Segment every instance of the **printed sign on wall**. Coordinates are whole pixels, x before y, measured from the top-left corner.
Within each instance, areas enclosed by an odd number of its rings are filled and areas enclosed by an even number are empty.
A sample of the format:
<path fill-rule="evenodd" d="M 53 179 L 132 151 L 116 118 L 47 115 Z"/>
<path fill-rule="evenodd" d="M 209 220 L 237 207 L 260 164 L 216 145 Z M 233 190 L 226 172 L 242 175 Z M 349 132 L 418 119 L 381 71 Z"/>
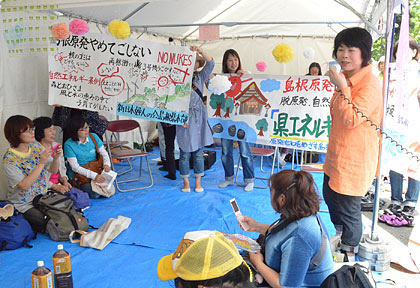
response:
<path fill-rule="evenodd" d="M 334 88 L 327 77 L 259 75 L 247 74 L 232 74 L 228 76 L 232 86 L 230 90 L 222 94 L 211 94 L 208 104 L 209 123 L 214 132 L 214 137 L 224 138 L 268 145 L 285 147 L 310 151 L 326 152 L 328 145 L 328 140 L 331 123 L 329 107 Z"/>
<path fill-rule="evenodd" d="M 188 119 L 188 112 L 190 92 L 195 59 L 195 54 L 187 47 L 168 45 L 133 39 L 121 41 L 107 35 L 95 34 L 90 33 L 83 36 L 72 36 L 65 40 L 60 40 L 54 45 L 56 52 L 49 54 L 49 105 L 58 104 L 69 107 L 94 111 L 104 111 L 121 115 L 152 120 L 174 124 L 184 124 Z"/>

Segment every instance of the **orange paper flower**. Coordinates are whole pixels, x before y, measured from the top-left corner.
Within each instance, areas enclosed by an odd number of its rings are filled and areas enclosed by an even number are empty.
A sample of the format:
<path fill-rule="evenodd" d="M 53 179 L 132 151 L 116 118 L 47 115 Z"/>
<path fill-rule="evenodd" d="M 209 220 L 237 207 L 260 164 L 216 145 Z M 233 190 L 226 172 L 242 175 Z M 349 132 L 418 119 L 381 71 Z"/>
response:
<path fill-rule="evenodd" d="M 62 40 L 64 40 L 68 38 L 70 34 L 70 32 L 68 28 L 66 23 L 59 23 L 53 25 L 51 31 L 51 35 L 57 39 Z"/>

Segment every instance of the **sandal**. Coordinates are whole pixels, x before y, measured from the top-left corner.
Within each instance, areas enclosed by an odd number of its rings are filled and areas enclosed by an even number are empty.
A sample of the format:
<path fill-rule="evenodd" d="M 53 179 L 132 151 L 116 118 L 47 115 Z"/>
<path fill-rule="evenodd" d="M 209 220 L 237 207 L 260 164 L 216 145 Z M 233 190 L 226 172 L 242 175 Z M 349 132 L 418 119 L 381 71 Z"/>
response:
<path fill-rule="evenodd" d="M 414 216 L 402 215 L 400 216 L 396 216 L 392 219 L 388 219 L 390 220 L 386 222 L 387 224 L 394 227 L 409 226 L 411 227 L 414 226 Z"/>
<path fill-rule="evenodd" d="M 391 223 L 396 216 L 397 215 L 387 214 L 389 213 L 385 213 L 381 215 L 378 219 L 378 221 L 385 223 Z"/>

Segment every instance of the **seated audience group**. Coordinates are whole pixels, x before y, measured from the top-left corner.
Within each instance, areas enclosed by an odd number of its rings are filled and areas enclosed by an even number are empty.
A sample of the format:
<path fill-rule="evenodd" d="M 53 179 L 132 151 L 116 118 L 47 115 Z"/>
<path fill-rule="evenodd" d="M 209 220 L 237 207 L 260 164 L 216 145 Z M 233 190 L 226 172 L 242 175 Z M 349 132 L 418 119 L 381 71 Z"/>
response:
<path fill-rule="evenodd" d="M 329 240 L 318 214 L 321 200 L 315 188 L 314 180 L 311 174 L 303 171 L 284 170 L 270 177 L 270 205 L 281 216 L 271 225 L 259 222 L 248 216 L 240 216 L 240 228 L 245 223 L 248 227 L 247 231 L 260 233 L 259 241 L 261 252 L 240 254 L 233 243 L 218 231 L 196 231 L 186 233 L 176 251 L 160 260 L 157 267 L 158 277 L 162 280 L 174 280 L 175 287 L 263 287 L 318 287 L 333 271 L 333 260 Z M 43 232 L 44 214 L 33 206 L 32 201 L 37 195 L 47 193 L 48 189 L 64 194 L 74 187 L 84 190 L 92 199 L 101 197 L 93 189 L 92 184 L 106 181 L 101 172 L 110 170 L 111 161 L 101 139 L 107 124 L 94 112 L 86 113 L 76 109 L 56 107 L 53 118 L 39 117 L 33 121 L 22 115 L 11 116 L 5 123 L 4 134 L 10 145 L 3 158 L 3 166 L 8 182 L 8 200 L 28 221 L 34 231 Z M 203 87 L 214 66 L 214 59 L 200 48 L 194 46 L 190 49 L 197 54 L 194 73 L 189 111 L 190 117 L 185 126 L 167 127 L 166 140 L 171 143 L 166 156 L 169 179 L 176 180 L 172 143 L 177 135 L 180 152 L 180 175 L 183 180 L 182 192 L 190 192 L 190 158 L 192 154 L 195 181 L 193 190 L 198 193 L 204 192 L 201 182 L 204 168 L 203 147 L 214 142 L 207 121 L 207 110 L 202 100 Z M 359 193 L 368 191 L 363 185 L 354 193 L 346 194 L 340 185 L 345 169 L 336 170 L 341 167 L 335 149 L 341 144 L 337 142 L 338 128 L 351 129 L 353 124 L 335 123 L 342 118 L 338 117 L 333 122 L 325 167 L 324 196 L 331 212 L 330 216 L 338 232 L 342 232 L 342 250 L 356 253 L 361 234 L 359 230 L 353 239 L 348 239 L 347 220 L 343 211 L 346 201 L 338 203 L 337 198 L 358 203 L 351 212 L 359 217 L 360 211 Z M 365 46 L 358 47 L 353 41 L 352 33 L 363 40 L 364 29 L 349 28 L 340 33 L 336 39 L 334 56 L 340 63 L 345 74 L 330 70 L 328 72 L 332 82 L 339 88 L 338 92 L 349 98 L 354 86 L 347 87 L 348 77 L 352 81 L 365 70 L 369 73 L 370 65 L 360 62 L 355 69 L 346 62 L 347 49 L 364 52 Z M 218 186 L 222 188 L 233 184 L 233 171 L 232 140 L 223 139 L 223 166 L 225 170 L 225 181 Z M 245 191 L 252 191 L 254 179 L 252 155 L 246 142 L 238 142 L 244 165 L 252 165 L 244 173 L 246 184 Z M 243 73 L 238 54 L 231 49 L 225 52 L 223 73 Z M 56 131 L 54 125 L 62 126 L 65 138 L 62 146 L 55 142 Z M 316 63 L 311 63 L 308 75 L 321 75 L 321 67 Z M 350 107 L 339 99 L 336 113 L 349 113 Z M 372 179 L 376 163 L 372 160 L 369 167 L 365 182 Z M 358 60 L 370 60 L 359 52 Z M 363 132 L 374 134 L 367 126 Z M 352 100 L 356 102 L 358 96 L 354 92 Z M 355 219 L 356 224 L 361 226 L 361 219 Z M 371 42 L 365 40 L 367 46 L 371 47 Z M 202 71 L 196 72 L 199 67 L 204 67 Z"/>

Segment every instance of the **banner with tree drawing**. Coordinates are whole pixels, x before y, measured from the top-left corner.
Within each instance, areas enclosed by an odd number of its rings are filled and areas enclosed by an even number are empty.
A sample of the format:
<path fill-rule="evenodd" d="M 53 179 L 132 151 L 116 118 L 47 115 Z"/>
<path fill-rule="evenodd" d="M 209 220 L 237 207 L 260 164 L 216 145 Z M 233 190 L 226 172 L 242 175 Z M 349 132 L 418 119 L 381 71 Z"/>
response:
<path fill-rule="evenodd" d="M 51 46 L 57 49 L 49 55 L 49 105 L 58 104 L 64 106 L 95 111 L 104 111 L 121 115 L 146 119 L 175 124 L 184 124 L 188 119 L 188 111 L 192 77 L 195 61 L 195 54 L 187 47 L 168 45 L 134 39 L 119 40 L 106 35 L 89 33 L 83 36 L 72 36 L 65 40 L 60 40 Z"/>
<path fill-rule="evenodd" d="M 285 147 L 310 151 L 326 152 L 328 147 L 328 140 L 331 123 L 329 107 L 334 88 L 327 77 L 319 76 L 290 76 L 243 74 L 232 74 L 228 76 L 232 86 L 228 92 L 221 94 L 211 94 L 208 100 L 209 123 L 214 132 L 214 137 L 224 138 L 268 145 Z"/>

